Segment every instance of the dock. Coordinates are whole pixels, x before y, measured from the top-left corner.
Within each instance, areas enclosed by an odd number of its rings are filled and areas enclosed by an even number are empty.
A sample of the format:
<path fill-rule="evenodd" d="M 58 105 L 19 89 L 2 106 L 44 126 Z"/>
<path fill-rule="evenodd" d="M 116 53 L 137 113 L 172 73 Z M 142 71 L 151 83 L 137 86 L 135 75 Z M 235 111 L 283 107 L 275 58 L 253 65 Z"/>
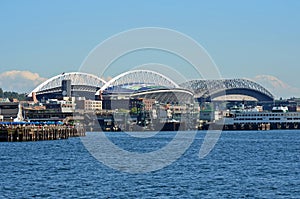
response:
<path fill-rule="evenodd" d="M 67 139 L 70 137 L 78 137 L 85 136 L 85 130 L 84 128 L 80 126 L 68 125 L 36 125 L 0 125 L 0 142 L 14 142 L 35 141 L 52 140 Z"/>
<path fill-rule="evenodd" d="M 279 123 L 250 123 L 230 124 L 226 124 L 222 125 L 214 123 L 205 123 L 198 127 L 198 130 L 209 130 L 207 129 L 215 130 L 238 131 L 244 131 L 242 130 L 249 131 L 253 130 L 255 131 L 259 131 L 278 130 L 299 130 L 300 128 L 300 123 L 283 123 L 277 122 Z"/>

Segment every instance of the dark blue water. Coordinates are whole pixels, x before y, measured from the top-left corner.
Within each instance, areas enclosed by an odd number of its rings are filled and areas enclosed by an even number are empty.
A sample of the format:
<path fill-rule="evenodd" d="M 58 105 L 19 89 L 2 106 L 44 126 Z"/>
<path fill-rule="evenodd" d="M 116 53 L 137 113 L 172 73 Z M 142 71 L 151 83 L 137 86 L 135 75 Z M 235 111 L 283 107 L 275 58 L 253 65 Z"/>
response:
<path fill-rule="evenodd" d="M 300 131 L 263 131 L 258 132 L 223 132 L 217 144 L 210 154 L 203 159 L 198 158 L 199 150 L 206 132 L 198 132 L 196 138 L 191 146 L 179 160 L 161 170 L 140 174 L 130 174 L 114 170 L 102 164 L 92 157 L 81 142 L 80 138 L 73 138 L 66 140 L 16 143 L 0 143 L 0 198 L 26 198 L 30 197 L 45 198 L 300 198 Z M 131 138 L 126 134 L 107 133 L 108 137 L 119 146 L 128 149 L 139 151 L 143 149 L 147 151 L 155 150 L 165 145 L 174 137 L 175 132 L 163 132 L 152 138 L 143 139 Z M 88 136 L 95 136 L 91 132 Z"/>

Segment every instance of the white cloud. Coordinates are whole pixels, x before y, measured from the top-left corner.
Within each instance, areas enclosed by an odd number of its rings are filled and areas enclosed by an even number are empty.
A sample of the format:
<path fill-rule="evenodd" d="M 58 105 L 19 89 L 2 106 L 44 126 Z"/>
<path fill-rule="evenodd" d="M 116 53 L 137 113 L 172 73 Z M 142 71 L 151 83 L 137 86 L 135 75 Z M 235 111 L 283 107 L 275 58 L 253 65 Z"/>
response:
<path fill-rule="evenodd" d="M 274 76 L 268 75 L 259 75 L 255 77 L 254 76 L 253 80 L 259 83 L 267 89 L 274 95 L 275 95 L 275 98 L 279 98 L 281 97 L 285 98 L 296 97 L 300 97 L 300 88 L 297 88 L 289 85 L 283 81 L 278 78 Z"/>
<path fill-rule="evenodd" d="M 46 80 L 47 78 L 40 77 L 38 73 L 33 73 L 29 71 L 25 71 L 11 70 L 13 71 L 8 71 L 1 73 L 0 74 L 0 88 L 1 88 L 5 91 L 13 91 L 21 93 L 27 93 L 34 89 L 35 87 Z"/>

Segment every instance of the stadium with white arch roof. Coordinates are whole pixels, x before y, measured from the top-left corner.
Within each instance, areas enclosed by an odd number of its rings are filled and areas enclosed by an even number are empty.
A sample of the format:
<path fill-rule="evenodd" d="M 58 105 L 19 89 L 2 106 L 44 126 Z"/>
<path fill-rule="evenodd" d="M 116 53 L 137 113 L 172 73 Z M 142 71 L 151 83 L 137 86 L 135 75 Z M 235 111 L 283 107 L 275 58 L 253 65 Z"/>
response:
<path fill-rule="evenodd" d="M 44 99 L 68 97 L 84 97 L 88 99 L 94 99 L 101 100 L 106 99 L 114 100 L 123 99 L 141 98 L 154 99 L 160 103 L 190 104 L 200 99 L 208 101 L 226 101 L 230 100 L 241 101 L 245 100 L 262 102 L 265 101 L 273 101 L 274 97 L 269 91 L 257 83 L 246 79 L 200 80 L 192 80 L 184 83 L 178 84 L 170 78 L 157 72 L 146 70 L 133 70 L 121 74 L 113 78 L 108 82 L 94 75 L 80 72 L 63 73 L 47 80 L 35 88 L 28 96 L 39 100 Z"/>
<path fill-rule="evenodd" d="M 38 86 L 32 91 L 29 93 L 28 97 L 37 98 L 37 100 L 46 99 L 56 98 L 60 98 L 65 96 L 70 97 L 70 96 L 77 97 L 86 97 L 89 99 L 94 99 L 96 91 L 100 89 L 106 82 L 102 79 L 94 75 L 85 73 L 77 72 L 71 72 L 69 73 L 63 73 L 53 77 L 47 80 Z"/>

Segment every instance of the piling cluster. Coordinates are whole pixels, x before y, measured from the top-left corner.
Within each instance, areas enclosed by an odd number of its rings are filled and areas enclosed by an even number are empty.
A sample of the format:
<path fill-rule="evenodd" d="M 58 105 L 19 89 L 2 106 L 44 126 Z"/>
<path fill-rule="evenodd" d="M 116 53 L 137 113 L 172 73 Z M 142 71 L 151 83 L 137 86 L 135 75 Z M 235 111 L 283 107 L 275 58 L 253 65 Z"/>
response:
<path fill-rule="evenodd" d="M 70 137 L 74 137 L 85 136 L 85 130 L 82 126 L 66 125 L 25 125 L 27 124 L 21 125 L 14 125 L 0 124 L 0 141 L 5 142 L 12 142 L 33 141 L 50 140 L 67 139 Z"/>

